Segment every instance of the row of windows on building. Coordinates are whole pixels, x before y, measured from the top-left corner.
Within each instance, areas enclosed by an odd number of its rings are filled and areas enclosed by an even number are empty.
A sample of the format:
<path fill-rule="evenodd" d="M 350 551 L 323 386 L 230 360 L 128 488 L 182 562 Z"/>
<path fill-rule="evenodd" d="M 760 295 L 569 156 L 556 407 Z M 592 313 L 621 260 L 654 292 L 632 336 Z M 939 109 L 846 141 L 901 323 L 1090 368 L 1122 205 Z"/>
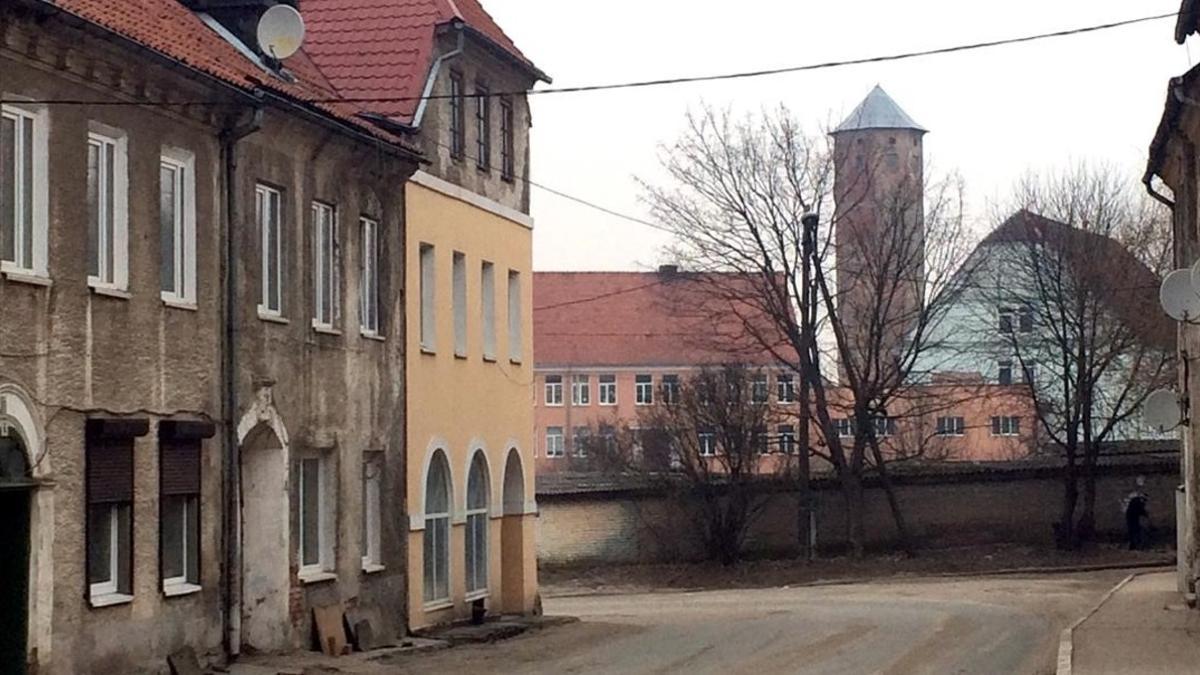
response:
<path fill-rule="evenodd" d="M 445 305 L 439 302 L 437 284 L 437 251 L 434 245 L 422 242 L 419 249 L 420 345 L 423 351 L 433 353 L 437 352 L 437 308 Z M 468 306 L 467 258 L 463 252 L 454 251 L 451 260 L 451 307 L 453 314 L 454 355 L 465 359 L 468 354 L 469 311 Z M 496 316 L 495 266 L 491 261 L 481 260 L 479 264 L 479 304 L 474 313 L 481 326 L 482 340 L 482 355 L 485 360 L 495 361 L 497 347 Z M 507 306 L 508 358 L 514 362 L 520 362 L 523 356 L 522 335 L 522 289 L 520 272 L 510 269 L 507 273 Z"/>
<path fill-rule="evenodd" d="M 660 375 L 657 388 L 652 374 L 635 374 L 634 379 L 634 401 L 636 405 L 652 405 L 657 394 L 667 404 L 678 402 L 680 395 L 680 376 L 672 374 Z M 592 376 L 588 374 L 575 374 L 565 377 L 570 381 L 572 406 L 589 406 L 592 400 Z M 599 405 L 612 406 L 618 405 L 619 399 L 617 378 L 615 374 L 598 374 L 596 378 L 596 392 Z M 564 375 L 544 375 L 544 402 L 546 406 L 562 406 L 564 401 Z M 797 399 L 793 375 L 779 372 L 775 377 L 775 400 L 779 403 L 793 403 Z M 760 373 L 752 376 L 750 391 L 751 402 L 762 404 L 770 402 L 771 389 L 768 375 Z"/>
<path fill-rule="evenodd" d="M 148 431 L 148 420 L 116 420 L 89 420 L 86 427 L 85 486 L 87 507 L 86 562 L 90 604 L 99 607 L 133 600 L 134 546 L 133 526 L 135 439 Z M 202 454 L 203 439 L 213 434 L 211 423 L 163 421 L 158 424 L 159 474 L 159 550 L 161 589 L 165 596 L 185 595 L 201 590 L 201 553 L 204 543 L 200 537 Z M 335 563 L 337 483 L 331 461 L 324 452 L 302 455 L 295 463 L 295 489 L 292 503 L 298 536 L 296 548 L 300 577 L 333 573 Z M 365 572 L 381 571 L 381 511 L 383 454 L 379 452 L 364 452 L 362 478 L 362 565 Z"/>
<path fill-rule="evenodd" d="M 967 428 L 965 418 L 961 416 L 938 416 L 936 420 L 935 435 L 942 437 L 950 437 L 965 436 Z M 991 416 L 989 427 L 992 436 L 1020 436 L 1020 418 L 1016 416 Z M 878 417 L 873 419 L 875 438 L 887 438 L 898 434 L 898 420 L 894 417 Z M 834 422 L 840 438 L 854 438 L 856 431 L 856 424 L 852 418 L 836 418 Z"/>
<path fill-rule="evenodd" d="M 761 454 L 776 452 L 791 454 L 797 449 L 795 425 L 787 424 L 776 425 L 774 436 L 766 427 L 757 428 L 752 432 L 750 440 L 751 447 Z M 567 456 L 566 440 L 564 426 L 550 426 L 546 428 L 543 446 L 544 457 L 552 459 L 563 458 Z M 572 428 L 571 453 L 575 458 L 588 458 L 588 449 L 592 446 L 592 431 L 590 427 L 581 426 Z M 717 456 L 718 434 L 713 430 L 700 428 L 697 432 L 697 449 L 701 457 Z M 610 427 L 600 427 L 599 434 L 611 451 L 615 443 L 615 435 Z"/>
<path fill-rule="evenodd" d="M 432 457 L 426 480 L 424 513 L 423 554 L 423 600 L 426 605 L 434 605 L 451 601 L 450 572 L 450 558 L 451 506 L 454 502 L 453 487 L 449 464 L 443 451 L 439 449 Z M 467 482 L 464 560 L 466 599 L 470 601 L 486 594 L 488 590 L 489 524 L 489 472 L 484 452 L 476 452 L 470 466 Z"/>
<path fill-rule="evenodd" d="M 476 142 L 476 167 L 482 171 L 489 171 L 492 167 L 492 107 L 494 98 L 488 86 L 482 82 L 476 82 L 472 96 L 474 108 L 474 122 Z M 467 126 L 466 119 L 467 99 L 464 75 L 455 69 L 449 74 L 450 102 L 450 149 L 452 158 L 459 161 L 465 157 L 467 144 L 466 134 Z M 500 111 L 500 169 L 502 180 L 513 181 L 515 174 L 515 126 L 513 100 L 508 96 L 499 96 L 498 100 Z"/>
<path fill-rule="evenodd" d="M 32 281 L 49 280 L 49 234 L 47 112 L 5 103 L 0 110 L 0 271 Z M 88 285 L 100 292 L 122 295 L 129 291 L 130 191 L 128 135 L 121 130 L 94 122 L 89 127 L 86 149 L 87 261 Z M 164 303 L 193 308 L 197 301 L 196 172 L 193 152 L 164 146 L 160 151 L 159 193 L 160 290 Z M 311 207 L 313 294 L 313 329 L 335 331 L 341 317 L 342 258 L 338 208 L 332 203 L 313 201 Z M 260 237 L 261 296 L 258 308 L 262 318 L 277 319 L 284 317 L 285 253 L 289 247 L 286 209 L 281 188 L 260 184 L 256 186 L 256 220 Z M 359 217 L 360 328 L 364 335 L 379 336 L 379 222 L 363 214 Z"/>

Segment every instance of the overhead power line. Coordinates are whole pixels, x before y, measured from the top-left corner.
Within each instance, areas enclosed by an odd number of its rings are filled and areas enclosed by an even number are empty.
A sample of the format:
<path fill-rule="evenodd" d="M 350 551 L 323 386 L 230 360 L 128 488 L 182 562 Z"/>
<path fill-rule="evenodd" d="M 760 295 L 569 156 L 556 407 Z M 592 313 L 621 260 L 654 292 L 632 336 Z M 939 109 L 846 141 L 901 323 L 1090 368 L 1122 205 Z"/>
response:
<path fill-rule="evenodd" d="M 529 95 L 565 94 L 643 88 L 693 83 L 745 79 L 858 65 L 898 61 L 1019 44 L 1104 31 L 1178 16 L 1176 12 L 1165 13 L 1049 32 L 912 51 L 775 68 L 719 74 L 684 76 L 647 80 L 513 91 L 461 94 L 466 98 L 490 98 Z M 42 99 L 44 100 L 0 101 L 4 103 L 27 103 L 53 105 L 84 105 L 107 106 L 149 105 L 174 106 L 199 105 L 221 106 L 246 104 L 210 100 L 114 101 L 71 99 Z M 381 97 L 339 97 L 302 99 L 307 103 L 401 103 L 452 98 L 450 94 L 432 94 L 420 96 Z"/>

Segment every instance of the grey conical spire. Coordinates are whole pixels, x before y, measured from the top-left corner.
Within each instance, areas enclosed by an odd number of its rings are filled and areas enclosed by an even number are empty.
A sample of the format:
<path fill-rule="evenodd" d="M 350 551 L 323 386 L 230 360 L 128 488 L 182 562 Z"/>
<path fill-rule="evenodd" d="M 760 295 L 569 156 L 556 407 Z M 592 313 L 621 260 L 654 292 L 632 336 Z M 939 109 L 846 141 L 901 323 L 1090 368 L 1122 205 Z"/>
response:
<path fill-rule="evenodd" d="M 877 84 L 866 97 L 834 131 L 833 133 L 866 129 L 909 129 L 927 133 L 927 130 L 919 125 L 901 109 L 895 101 Z"/>

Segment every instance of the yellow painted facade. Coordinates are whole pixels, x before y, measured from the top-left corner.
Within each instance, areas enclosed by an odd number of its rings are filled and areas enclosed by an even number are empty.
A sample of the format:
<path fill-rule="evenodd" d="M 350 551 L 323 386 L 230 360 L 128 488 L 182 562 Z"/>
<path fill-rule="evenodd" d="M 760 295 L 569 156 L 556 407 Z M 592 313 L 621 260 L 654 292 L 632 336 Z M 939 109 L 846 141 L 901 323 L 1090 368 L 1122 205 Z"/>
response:
<path fill-rule="evenodd" d="M 409 625 L 413 630 L 470 617 L 472 600 L 483 597 L 489 614 L 531 613 L 537 596 L 533 443 L 532 368 L 532 232 L 529 217 L 422 173 L 406 185 L 407 215 L 406 270 L 408 442 L 407 475 Z M 442 452 L 450 472 L 449 595 L 426 602 L 427 479 L 431 463 Z M 487 590 L 467 596 L 467 480 L 472 460 L 479 451 L 485 454 L 488 474 Z M 484 357 L 482 266 L 485 261 L 493 263 L 494 279 L 495 359 Z M 465 275 L 465 349 L 456 350 L 454 256 L 461 253 Z M 516 272 L 520 288 L 520 348 L 518 357 L 510 353 L 509 272 Z M 434 336 L 422 345 L 422 303 L 431 301 Z M 432 292 L 422 293 L 422 252 L 432 264 Z"/>

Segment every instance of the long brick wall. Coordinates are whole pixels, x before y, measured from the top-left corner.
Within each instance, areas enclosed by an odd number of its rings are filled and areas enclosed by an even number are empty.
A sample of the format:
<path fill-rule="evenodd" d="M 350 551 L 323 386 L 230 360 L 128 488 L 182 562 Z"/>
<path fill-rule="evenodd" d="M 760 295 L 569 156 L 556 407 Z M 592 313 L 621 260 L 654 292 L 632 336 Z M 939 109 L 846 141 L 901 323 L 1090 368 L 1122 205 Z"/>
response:
<path fill-rule="evenodd" d="M 686 561 L 699 557 L 695 527 L 683 509 L 651 488 L 594 480 L 578 481 L 575 490 L 562 481 L 539 492 L 538 538 L 539 562 L 545 565 Z M 944 474 L 915 472 L 898 477 L 898 493 L 913 536 L 919 545 L 933 547 L 1002 542 L 1051 543 L 1062 496 L 1062 484 L 1055 467 L 1014 466 L 1010 469 L 962 470 Z M 1152 523 L 1165 533 L 1174 529 L 1174 492 L 1179 481 L 1178 454 L 1136 458 L 1101 466 L 1097 484 L 1096 519 L 1100 536 L 1120 537 L 1125 529 L 1120 500 L 1134 488 L 1136 476 L 1145 476 Z M 800 552 L 797 539 L 798 495 L 782 488 L 771 494 L 766 509 L 750 532 L 746 548 L 752 555 L 791 556 Z M 845 523 L 840 494 L 831 480 L 819 480 L 814 491 L 819 548 L 830 553 L 845 547 Z M 874 485 L 866 493 L 867 546 L 881 549 L 894 542 L 895 530 L 883 491 Z"/>

